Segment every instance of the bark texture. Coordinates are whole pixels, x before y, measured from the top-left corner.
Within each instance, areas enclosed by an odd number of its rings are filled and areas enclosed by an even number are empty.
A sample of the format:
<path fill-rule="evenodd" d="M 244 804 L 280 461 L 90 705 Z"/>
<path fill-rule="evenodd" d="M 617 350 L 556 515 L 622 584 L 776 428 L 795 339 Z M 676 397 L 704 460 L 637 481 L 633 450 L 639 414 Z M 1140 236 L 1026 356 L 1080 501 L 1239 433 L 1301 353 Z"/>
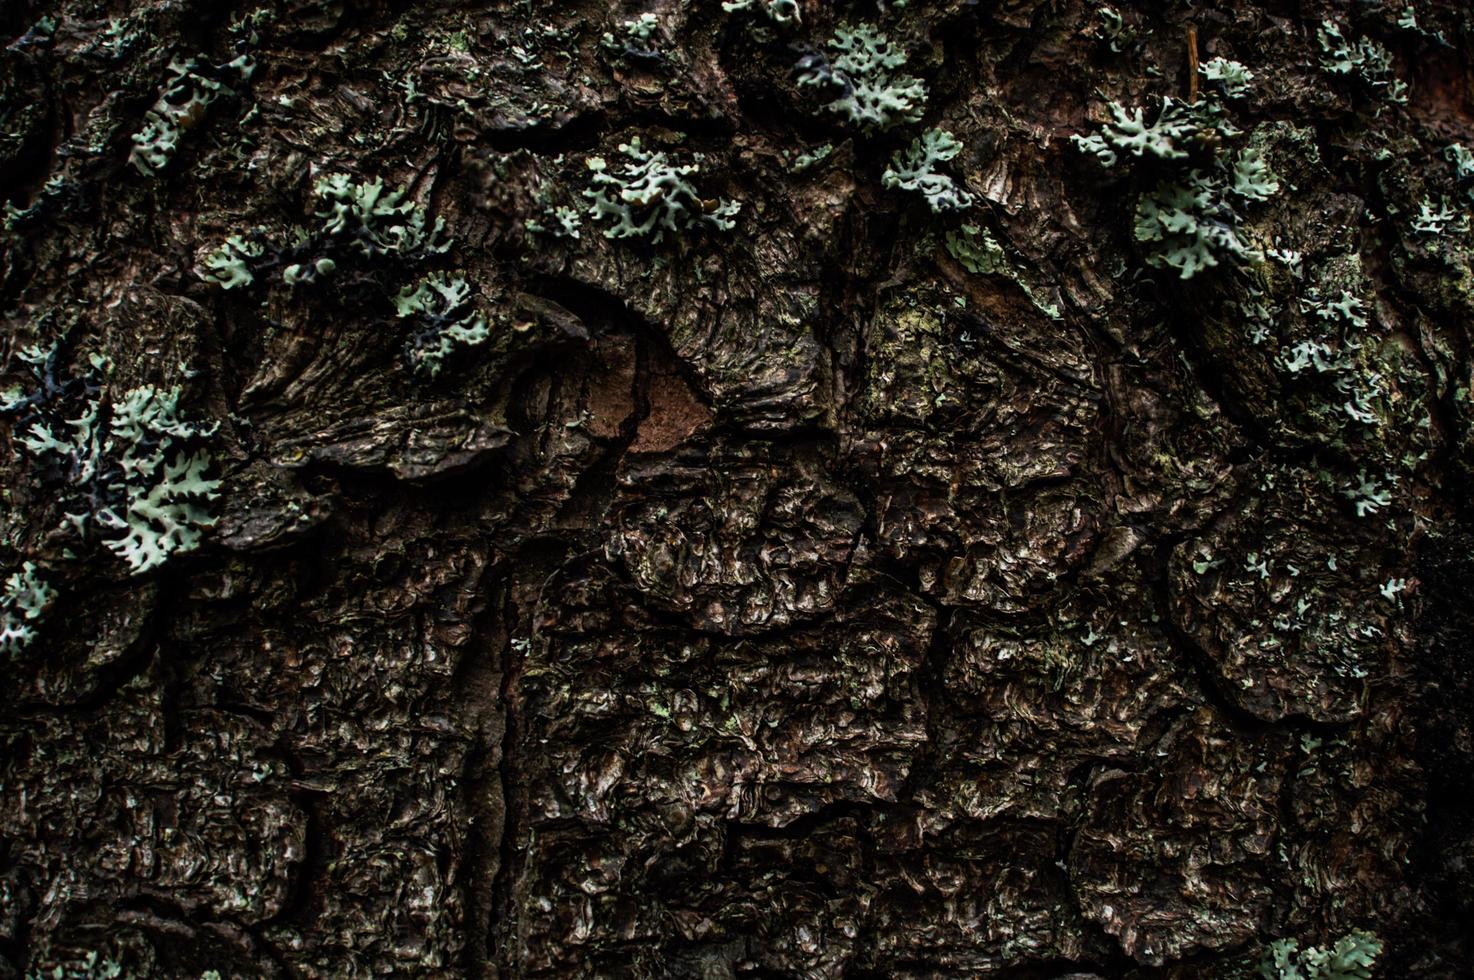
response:
<path fill-rule="evenodd" d="M 1279 938 L 1325 947 L 1355 928 L 1381 937 L 1377 976 L 1470 976 L 1474 761 L 1470 210 L 1474 13 L 1461 4 L 964 2 L 531 2 L 13 0 L 0 9 L 0 176 L 6 408 L 0 459 L 7 629 L 0 741 L 0 976 L 343 977 L 1243 977 Z M 105 507 L 143 479 L 127 452 L 209 459 L 191 499 L 205 510 L 135 575 Z M 885 176 L 930 129 L 956 135 L 949 201 Z M 120 435 L 126 393 L 176 390 L 189 429 Z M 911 103 L 873 126 L 834 107 L 873 84 Z M 60 438 L 99 405 L 114 443 L 40 449 L 37 425 Z M 886 40 L 881 69 L 845 69 L 843 37 L 864 25 Z M 1143 109 L 1136 148 L 1110 107 Z M 1218 262 L 1185 278 L 1183 242 Z"/>

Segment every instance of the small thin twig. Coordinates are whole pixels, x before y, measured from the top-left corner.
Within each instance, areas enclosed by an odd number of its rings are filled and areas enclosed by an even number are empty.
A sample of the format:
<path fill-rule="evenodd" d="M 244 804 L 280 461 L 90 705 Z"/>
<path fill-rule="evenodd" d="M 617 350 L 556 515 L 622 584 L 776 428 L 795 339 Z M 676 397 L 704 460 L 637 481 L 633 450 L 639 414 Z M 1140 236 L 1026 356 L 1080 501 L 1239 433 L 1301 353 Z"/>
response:
<path fill-rule="evenodd" d="M 1197 46 L 1197 32 L 1194 26 L 1186 27 L 1189 76 L 1189 90 L 1188 99 L 1189 103 L 1195 103 L 1198 95 L 1199 85 L 1199 62 Z"/>

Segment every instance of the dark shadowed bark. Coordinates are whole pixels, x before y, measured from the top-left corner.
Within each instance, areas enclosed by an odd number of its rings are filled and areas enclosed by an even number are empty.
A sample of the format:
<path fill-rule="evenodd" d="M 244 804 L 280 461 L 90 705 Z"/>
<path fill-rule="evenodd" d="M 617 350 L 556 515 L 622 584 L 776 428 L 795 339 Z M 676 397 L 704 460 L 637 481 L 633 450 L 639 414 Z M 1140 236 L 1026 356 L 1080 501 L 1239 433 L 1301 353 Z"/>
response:
<path fill-rule="evenodd" d="M 0 977 L 285 977 L 1362 977 L 1365 968 L 1293 967 L 1342 942 L 1386 977 L 1463 977 L 1474 971 L 1474 665 L 1471 360 L 1474 313 L 1474 12 L 1455 3 L 1080 4 L 951 0 L 601 0 L 410 3 L 403 0 L 10 0 L 0 11 L 1 309 L 0 540 Z"/>

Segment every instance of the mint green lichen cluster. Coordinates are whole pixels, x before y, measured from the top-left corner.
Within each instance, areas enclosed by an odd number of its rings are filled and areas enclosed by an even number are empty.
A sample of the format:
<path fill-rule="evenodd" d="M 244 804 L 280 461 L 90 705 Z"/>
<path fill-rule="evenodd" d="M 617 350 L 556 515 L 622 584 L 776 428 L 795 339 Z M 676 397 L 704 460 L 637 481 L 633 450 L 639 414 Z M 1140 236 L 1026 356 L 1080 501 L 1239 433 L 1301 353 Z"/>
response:
<path fill-rule="evenodd" d="M 1474 154 L 1466 147 L 1459 143 L 1455 142 L 1444 148 L 1444 157 L 1454 166 L 1455 176 L 1458 181 L 1465 182 L 1474 179 Z M 1467 193 L 1474 197 L 1474 190 L 1469 190 Z"/>
<path fill-rule="evenodd" d="M 259 241 L 249 240 L 239 235 L 231 235 L 220 247 L 205 258 L 204 263 L 206 280 L 214 283 L 224 290 L 229 290 L 250 285 L 254 280 L 251 261 L 262 258 L 266 249 Z"/>
<path fill-rule="evenodd" d="M 420 326 L 409 342 L 407 356 L 413 370 L 433 377 L 439 374 L 444 361 L 456 346 L 475 346 L 485 342 L 490 335 L 485 317 L 474 308 L 471 286 L 462 278 L 431 274 L 412 287 L 407 287 L 395 297 L 396 315 L 401 318 L 413 318 Z"/>
<path fill-rule="evenodd" d="M 970 273 L 988 275 L 1003 275 L 1013 280 L 1036 307 L 1050 319 L 1059 320 L 1062 315 L 1057 303 L 1048 302 L 1038 282 L 1030 282 L 1031 277 L 1015 268 L 1002 247 L 988 229 L 976 224 L 964 223 L 959 228 L 945 232 L 944 243 L 946 251 Z"/>
<path fill-rule="evenodd" d="M 1398 27 L 1433 41 L 1445 47 L 1450 46 L 1443 31 L 1430 31 L 1422 27 L 1417 20 L 1416 11 L 1411 5 L 1407 5 L 1402 10 L 1396 22 Z"/>
<path fill-rule="evenodd" d="M 548 235 L 554 238 L 581 239 L 582 215 L 576 209 L 563 205 L 553 205 L 549 204 L 544 207 L 543 216 L 545 220 L 529 219 L 524 224 L 529 232 Z"/>
<path fill-rule="evenodd" d="M 1317 31 L 1317 40 L 1322 51 L 1320 62 L 1321 68 L 1332 74 L 1356 77 L 1375 96 L 1390 103 L 1403 104 L 1407 102 L 1407 85 L 1393 74 L 1392 57 L 1389 51 L 1377 41 L 1363 37 L 1353 42 L 1347 39 L 1341 27 L 1332 20 L 1325 20 Z"/>
<path fill-rule="evenodd" d="M 1191 279 L 1206 268 L 1213 268 L 1222 257 L 1245 262 L 1263 261 L 1263 253 L 1246 245 L 1238 232 L 1238 218 L 1218 174 L 1194 168 L 1176 181 L 1163 181 L 1136 201 L 1135 239 L 1148 246 L 1147 264 L 1159 268 L 1175 268 L 1182 279 Z M 1263 196 L 1245 196 L 1245 200 L 1264 200 Z"/>
<path fill-rule="evenodd" d="M 1076 146 L 1110 169 L 1125 156 L 1175 163 L 1197 158 L 1197 165 L 1185 163 L 1138 197 L 1133 226 L 1134 238 L 1146 248 L 1145 262 L 1152 267 L 1176 269 L 1181 279 L 1188 279 L 1227 260 L 1237 263 L 1261 263 L 1266 253 L 1245 243 L 1240 233 L 1240 211 L 1245 205 L 1266 201 L 1278 193 L 1281 187 L 1259 148 L 1251 146 L 1235 152 L 1225 148 L 1204 158 L 1199 145 L 1225 146 L 1243 133 L 1233 125 L 1217 92 L 1209 92 L 1195 104 L 1164 98 L 1155 119 L 1148 125 L 1143 108 L 1127 109 L 1113 102 L 1109 107 L 1112 118 L 1095 134 L 1071 137 Z M 1243 95 L 1253 74 L 1235 63 L 1211 64 L 1213 79 L 1221 84 L 1223 97 Z"/>
<path fill-rule="evenodd" d="M 251 285 L 267 263 L 269 250 L 297 260 L 283 264 L 280 279 L 288 285 L 310 283 L 331 275 L 345 258 L 358 257 L 369 259 L 387 256 L 415 260 L 446 252 L 452 244 L 442 219 L 430 220 L 424 208 L 408 198 L 406 189 L 386 190 L 382 180 L 357 181 L 344 172 L 318 178 L 313 189 L 318 202 L 313 216 L 319 223 L 315 229 L 294 228 L 285 249 L 268 249 L 260 228 L 247 235 L 233 235 L 203 260 L 201 277 L 227 291 Z"/>
<path fill-rule="evenodd" d="M 1138 107 L 1128 110 L 1116 102 L 1108 106 L 1113 120 L 1102 125 L 1101 132 L 1087 136 L 1073 135 L 1070 140 L 1082 151 L 1095 155 L 1103 167 L 1113 168 L 1122 153 L 1138 158 L 1148 155 L 1164 160 L 1184 159 L 1190 154 L 1182 146 L 1205 127 L 1192 105 L 1169 98 L 1163 98 L 1161 110 L 1149 126 L 1144 119 L 1145 109 Z"/>
<path fill-rule="evenodd" d="M 64 512 L 61 527 L 86 540 L 96 536 L 136 574 L 156 568 L 174 554 L 193 550 L 201 544 L 203 530 L 216 523 L 210 504 L 217 499 L 220 481 L 209 476 L 213 463 L 205 444 L 218 428 L 184 421 L 179 410 L 180 389 L 160 390 L 150 385 L 132 388 L 115 400 L 107 399 L 103 385 L 91 381 L 81 388 L 80 404 L 50 404 L 32 413 L 17 442 L 42 472 L 44 481 L 58 483 Z M 34 349 L 26 357 L 43 381 L 40 368 L 51 360 L 51 355 Z M 102 372 L 109 366 L 103 358 L 92 358 L 93 371 Z"/>
<path fill-rule="evenodd" d="M 886 130 L 900 124 L 918 122 L 922 117 L 927 96 L 926 86 L 919 78 L 899 71 L 906 63 L 907 55 L 875 27 L 863 23 L 857 26 L 840 26 L 827 44 L 834 57 L 827 59 L 814 53 L 799 61 L 798 85 L 838 90 L 840 94 L 822 107 L 827 111 L 841 116 L 868 133 Z"/>
<path fill-rule="evenodd" d="M 1450 207 L 1447 201 L 1441 199 L 1436 202 L 1432 199 L 1426 197 L 1420 202 L 1418 214 L 1414 215 L 1410 223 L 1410 230 L 1414 235 L 1430 238 L 1441 237 L 1447 230 L 1468 231 L 1468 217 Z"/>
<path fill-rule="evenodd" d="M 444 234 L 444 220 L 438 219 L 431 225 L 425 210 L 408 198 L 404 188 L 387 192 L 381 180 L 356 181 L 347 173 L 335 173 L 319 179 L 313 188 L 322 207 L 313 214 L 320 222 L 320 234 L 368 258 L 390 254 L 441 253 L 449 249 L 451 242 Z M 284 274 L 290 282 L 291 271 L 301 265 L 287 268 Z"/>
<path fill-rule="evenodd" d="M 1217 86 L 1227 98 L 1235 99 L 1245 97 L 1249 93 L 1254 73 L 1239 62 L 1220 57 L 1216 57 L 1200 65 L 1200 74 L 1207 83 Z"/>
<path fill-rule="evenodd" d="M 223 95 L 233 94 L 233 90 L 223 83 L 200 73 L 197 59 L 182 60 L 175 58 L 169 65 L 170 76 L 165 83 L 156 102 L 145 114 L 143 127 L 132 137 L 133 147 L 128 161 L 144 176 L 155 176 L 165 168 L 173 158 L 183 136 L 203 119 L 208 107 Z M 243 81 L 249 79 L 255 68 L 248 56 L 243 55 L 226 65 L 224 69 L 236 72 Z"/>
<path fill-rule="evenodd" d="M 620 24 L 618 32 L 606 32 L 601 36 L 600 47 L 607 53 L 619 57 L 627 53 L 648 56 L 655 53 L 652 43 L 659 28 L 659 21 L 655 14 L 646 12 L 633 19 L 625 20 Z"/>
<path fill-rule="evenodd" d="M 939 172 L 937 165 L 951 160 L 960 152 L 962 145 L 951 132 L 938 128 L 932 128 L 913 141 L 907 149 L 897 152 L 892 158 L 890 166 L 882 175 L 882 183 L 888 188 L 897 188 L 921 194 L 933 212 L 961 211 L 973 206 L 973 196 L 957 184 L 951 176 Z"/>
<path fill-rule="evenodd" d="M 1126 34 L 1124 20 L 1118 10 L 1109 6 L 1102 6 L 1095 11 L 1098 23 L 1098 36 L 1113 53 L 1120 53 L 1123 49 L 1123 43 L 1128 39 Z"/>
<path fill-rule="evenodd" d="M 1341 492 L 1351 505 L 1356 515 L 1362 517 L 1377 513 L 1392 503 L 1392 490 L 1396 484 L 1396 478 L 1391 474 L 1385 473 L 1378 477 L 1370 474 L 1363 468 L 1358 474 Z"/>
<path fill-rule="evenodd" d="M 989 230 L 973 224 L 962 224 L 958 230 L 949 230 L 945 236 L 945 247 L 950 255 L 972 274 L 1010 274 L 1011 267 L 1004 251 Z"/>
<path fill-rule="evenodd" d="M 0 654 L 11 656 L 18 654 L 34 641 L 36 634 L 36 625 L 54 600 L 56 593 L 42 578 L 36 565 L 30 561 L 24 561 L 20 568 L 5 579 L 3 591 L 0 595 Z"/>
<path fill-rule="evenodd" d="M 773 21 L 780 24 L 800 23 L 800 9 L 797 0 L 724 0 L 721 7 L 727 12 L 754 10 L 760 11 Z"/>
<path fill-rule="evenodd" d="M 114 454 L 122 474 L 120 483 L 126 499 L 122 513 L 106 507 L 93 516 L 101 526 L 122 534 L 103 543 L 128 564 L 135 575 L 161 565 L 171 554 L 194 550 L 201 544 L 202 530 L 217 523 L 209 505 L 219 497 L 220 480 L 209 477 L 212 461 L 207 450 L 186 448 L 215 434 L 217 425 L 203 426 L 181 420 L 178 412 L 179 388 L 161 391 L 150 385 L 132 389 L 112 406 L 110 431 L 103 451 Z"/>
<path fill-rule="evenodd" d="M 293 287 L 331 277 L 343 263 L 390 258 L 398 260 L 378 268 L 398 271 L 450 250 L 452 243 L 442 219 L 431 220 L 425 209 L 409 198 L 406 189 L 388 190 L 382 180 L 356 180 L 344 172 L 321 176 L 314 184 L 316 227 L 291 229 L 285 246 L 270 246 L 262 229 L 231 236 L 201 262 L 200 276 L 227 291 L 250 286 L 269 269 L 281 268 L 281 282 Z M 414 373 L 432 378 L 439 374 L 444 361 L 457 347 L 477 346 L 490 336 L 485 318 L 471 307 L 472 286 L 461 278 L 431 273 L 388 294 L 397 317 L 417 323 L 407 347 L 407 360 Z M 557 223 L 550 229 L 529 222 L 528 229 L 578 237 L 580 218 L 569 208 L 548 209 Z M 395 277 L 386 288 L 393 289 L 406 279 Z"/>
<path fill-rule="evenodd" d="M 582 195 L 592 202 L 587 214 L 595 221 L 607 225 L 602 232 L 606 238 L 645 238 L 658 245 L 667 233 L 681 235 L 702 226 L 725 231 L 734 227 L 734 217 L 740 209 L 740 203 L 722 198 L 705 199 L 687 178 L 700 172 L 701 154 L 695 155 L 692 163 L 677 165 L 663 152 L 645 150 L 638 137 L 618 147 L 628 161 L 615 171 L 603 157 L 594 156 L 587 159 L 591 185 Z"/>
<path fill-rule="evenodd" d="M 1312 947 L 1300 952 L 1296 940 L 1287 939 L 1271 942 L 1258 967 L 1259 975 L 1266 980 L 1370 980 L 1373 966 L 1383 947 L 1381 941 L 1374 935 L 1361 931 L 1354 931 L 1338 940 L 1329 950 Z"/>
<path fill-rule="evenodd" d="M 1382 374 L 1371 363 L 1369 344 L 1375 346 L 1375 338 L 1364 337 L 1368 325 L 1363 302 L 1348 290 L 1331 285 L 1315 285 L 1308 288 L 1299 302 L 1300 311 L 1314 330 L 1313 335 L 1281 348 L 1275 357 L 1276 365 L 1292 378 L 1302 375 L 1317 376 L 1328 382 L 1333 393 L 1326 401 L 1328 409 L 1339 418 L 1342 425 L 1375 426 L 1382 420 L 1384 404 L 1391 396 Z"/>

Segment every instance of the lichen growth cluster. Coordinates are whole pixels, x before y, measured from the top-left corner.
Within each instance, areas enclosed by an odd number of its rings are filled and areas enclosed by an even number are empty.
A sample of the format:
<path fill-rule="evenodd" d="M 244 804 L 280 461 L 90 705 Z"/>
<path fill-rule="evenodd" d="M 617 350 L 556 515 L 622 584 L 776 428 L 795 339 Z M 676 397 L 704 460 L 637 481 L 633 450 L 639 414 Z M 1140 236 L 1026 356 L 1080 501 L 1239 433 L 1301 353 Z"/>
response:
<path fill-rule="evenodd" d="M 887 188 L 897 188 L 921 194 L 933 212 L 961 211 L 973 206 L 973 197 L 950 176 L 939 171 L 937 165 L 952 160 L 960 152 L 962 145 L 951 132 L 933 127 L 914 140 L 907 149 L 897 152 L 892 158 L 890 166 L 883 174 L 882 181 Z"/>
<path fill-rule="evenodd" d="M 1375 962 L 1382 950 L 1382 943 L 1375 935 L 1361 931 L 1355 931 L 1343 937 L 1328 949 L 1310 947 L 1302 951 L 1295 940 L 1285 939 L 1271 943 L 1258 966 L 1258 971 L 1263 980 L 1370 980 Z"/>
<path fill-rule="evenodd" d="M 281 281 L 290 286 L 311 283 L 332 275 L 344 261 L 367 261 L 389 257 L 405 262 L 417 262 L 448 251 L 453 241 L 445 234 L 444 219 L 437 218 L 432 222 L 424 208 L 408 197 L 406 189 L 387 190 L 382 180 L 358 180 L 342 172 L 321 176 L 314 184 L 316 228 L 293 228 L 285 245 L 271 245 L 262 229 L 230 236 L 202 260 L 200 277 L 227 290 L 249 286 L 268 271 L 279 269 Z"/>
<path fill-rule="evenodd" d="M 1391 54 L 1383 45 L 1372 39 L 1363 37 L 1353 41 L 1348 39 L 1339 24 L 1325 19 L 1317 31 L 1317 40 L 1322 52 L 1319 65 L 1328 73 L 1356 78 L 1374 96 L 1389 103 L 1402 104 L 1407 102 L 1407 85 L 1394 74 Z"/>
<path fill-rule="evenodd" d="M 623 21 L 617 31 L 605 32 L 600 39 L 600 48 L 607 54 L 616 58 L 650 59 L 659 57 L 659 53 L 655 48 L 653 41 L 659 29 L 659 20 L 653 13 L 645 12 L 635 18 Z"/>
<path fill-rule="evenodd" d="M 746 11 L 760 11 L 775 23 L 784 24 L 797 23 L 801 20 L 798 0 L 724 0 L 722 7 L 725 12 Z"/>
<path fill-rule="evenodd" d="M 31 348 L 23 355 L 40 384 L 36 393 L 8 400 L 2 411 L 17 417 L 18 444 L 37 469 L 43 484 L 55 493 L 63 515 L 60 527 L 85 541 L 97 539 L 138 574 L 157 567 L 174 554 L 194 550 L 202 542 L 202 532 L 217 521 L 211 505 L 218 497 L 219 480 L 211 476 L 213 462 L 207 444 L 218 426 L 187 422 L 179 412 L 180 388 L 161 390 L 151 385 L 137 386 L 112 399 L 102 378 L 109 365 L 103 358 L 92 359 L 88 378 L 81 384 L 58 383 L 47 375 L 55 370 L 55 352 Z"/>
<path fill-rule="evenodd" d="M 174 59 L 168 67 L 169 77 L 165 82 L 155 103 L 145 114 L 143 127 L 133 135 L 129 162 L 143 175 L 153 177 L 165 169 L 173 158 L 184 135 L 200 123 L 210 105 L 223 95 L 233 94 L 233 89 L 213 76 L 232 72 L 243 81 L 249 79 L 254 69 L 251 59 L 243 54 L 221 68 L 208 73 L 202 71 L 198 59 Z"/>
<path fill-rule="evenodd" d="M 255 278 L 252 268 L 252 262 L 264 257 L 265 247 L 260 241 L 252 240 L 240 235 L 232 235 L 217 249 L 206 257 L 203 262 L 205 279 L 217 285 L 224 291 L 251 285 Z"/>
<path fill-rule="evenodd" d="M 1233 124 L 1221 99 L 1211 92 L 1195 104 L 1164 98 L 1154 120 L 1148 125 L 1143 108 L 1128 110 L 1115 102 L 1108 106 L 1112 117 L 1097 134 L 1072 136 L 1073 143 L 1110 169 L 1125 155 L 1164 162 L 1168 173 L 1137 198 L 1132 235 L 1144 248 L 1147 265 L 1174 270 L 1185 280 L 1226 260 L 1241 263 L 1262 262 L 1266 253 L 1244 242 L 1240 229 L 1242 207 L 1265 201 L 1277 194 L 1281 188 L 1260 147 L 1249 146 L 1233 151 L 1231 142 L 1244 134 Z M 1233 80 L 1224 90 L 1241 94 L 1252 74 L 1219 66 L 1213 70 L 1220 80 Z"/>
<path fill-rule="evenodd" d="M 403 256 L 446 252 L 452 243 L 444 234 L 444 220 L 437 218 L 432 224 L 424 209 L 408 197 L 405 188 L 386 191 L 382 180 L 356 180 L 347 173 L 335 173 L 320 178 L 313 187 L 320 206 L 313 214 L 319 222 L 318 231 L 321 237 L 366 258 L 372 258 L 390 254 Z M 287 267 L 283 274 L 289 278 L 302 265 Z"/>
<path fill-rule="evenodd" d="M 24 561 L 19 568 L 4 580 L 4 587 L 0 594 L 0 654 L 14 656 L 31 644 L 36 637 L 36 624 L 53 602 L 56 592 L 43 579 L 37 566 L 32 561 Z"/>
<path fill-rule="evenodd" d="M 827 44 L 832 57 L 813 52 L 799 61 L 798 84 L 838 94 L 823 106 L 826 111 L 842 116 L 865 132 L 882 131 L 904 123 L 918 122 L 922 117 L 927 96 L 926 85 L 918 78 L 900 71 L 908 61 L 905 52 L 874 26 L 863 23 L 856 26 L 840 26 Z"/>
<path fill-rule="evenodd" d="M 1217 86 L 1224 96 L 1231 99 L 1242 98 L 1248 95 L 1255 74 L 1239 62 L 1220 57 L 1216 57 L 1203 63 L 1199 69 L 1201 76 L 1208 84 Z"/>
<path fill-rule="evenodd" d="M 475 309 L 470 285 L 463 278 L 432 274 L 400 292 L 395 300 L 397 317 L 411 319 L 418 325 L 406 346 L 406 356 L 413 370 L 433 377 L 439 374 L 445 360 L 456 346 L 474 346 L 485 342 L 490 335 L 485 317 Z"/>
<path fill-rule="evenodd" d="M 658 245 L 667 233 L 679 236 L 703 226 L 723 231 L 732 229 L 741 203 L 721 198 L 705 198 L 687 178 L 699 173 L 701 156 L 697 153 L 691 163 L 675 164 L 665 152 L 646 150 L 638 137 L 618 147 L 626 161 L 615 170 L 603 157 L 592 156 L 586 162 L 590 175 L 590 187 L 582 193 L 592 203 L 587 213 L 594 221 L 606 225 L 602 232 L 606 238 L 644 238 Z"/>

